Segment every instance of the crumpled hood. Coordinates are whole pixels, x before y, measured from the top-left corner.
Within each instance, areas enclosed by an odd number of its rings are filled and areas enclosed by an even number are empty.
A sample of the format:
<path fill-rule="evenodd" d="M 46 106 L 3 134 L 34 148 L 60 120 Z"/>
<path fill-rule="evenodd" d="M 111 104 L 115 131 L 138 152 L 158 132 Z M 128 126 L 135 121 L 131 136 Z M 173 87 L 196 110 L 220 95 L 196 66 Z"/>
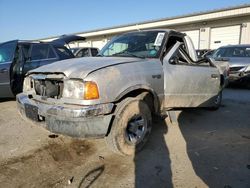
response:
<path fill-rule="evenodd" d="M 28 74 L 37 73 L 62 73 L 66 76 L 70 78 L 84 78 L 90 73 L 98 69 L 113 65 L 127 63 L 131 63 L 141 61 L 144 59 L 125 57 L 84 57 L 82 58 L 76 58 L 59 61 L 45 66 L 40 67 L 29 72 Z"/>

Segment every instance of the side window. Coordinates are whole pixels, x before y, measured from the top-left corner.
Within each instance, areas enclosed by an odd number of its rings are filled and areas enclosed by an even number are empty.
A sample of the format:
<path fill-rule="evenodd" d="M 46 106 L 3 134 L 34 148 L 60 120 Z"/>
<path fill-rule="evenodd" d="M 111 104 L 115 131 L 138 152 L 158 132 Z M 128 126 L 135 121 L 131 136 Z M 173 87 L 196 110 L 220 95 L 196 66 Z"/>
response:
<path fill-rule="evenodd" d="M 96 56 L 98 54 L 98 50 L 94 48 L 90 50 L 92 51 L 91 52 L 92 56 Z"/>
<path fill-rule="evenodd" d="M 3 63 L 10 61 L 12 61 L 13 60 L 16 48 L 16 42 L 9 42 L 7 43 L 3 43 L 5 44 L 0 45 L 0 64 Z"/>
<path fill-rule="evenodd" d="M 50 59 L 51 58 L 56 58 L 56 55 L 53 50 L 51 46 L 49 46 L 48 58 Z"/>
<path fill-rule="evenodd" d="M 66 59 L 73 58 L 74 57 L 72 53 L 66 48 L 61 46 L 54 46 L 54 48 L 57 54 L 60 58 L 61 59 Z"/>
<path fill-rule="evenodd" d="M 22 57 L 23 55 L 22 59 L 26 61 L 27 60 L 28 60 L 30 56 L 29 57 L 29 53 L 31 45 L 29 44 L 22 44 L 21 46 L 20 44 L 22 51 Z"/>
<path fill-rule="evenodd" d="M 172 56 L 169 61 L 170 64 L 175 65 L 181 65 L 198 66 L 202 66 L 204 67 L 213 66 L 215 65 L 211 64 L 209 60 L 205 59 L 201 59 L 197 61 L 193 61 L 189 56 L 185 49 L 184 49 L 182 44 L 181 44 L 176 51 Z"/>
<path fill-rule="evenodd" d="M 170 60 L 169 64 L 170 62 L 170 64 L 181 65 L 187 65 L 191 63 L 189 61 L 183 52 L 183 51 L 184 50 L 179 47 L 175 54 L 174 54 Z"/>
<path fill-rule="evenodd" d="M 87 48 L 80 50 L 76 55 L 76 57 L 85 57 L 89 56 L 89 53 L 88 48 Z"/>
<path fill-rule="evenodd" d="M 225 48 L 221 48 L 216 51 L 215 52 L 213 55 L 213 57 L 217 57 L 217 58 L 221 57 L 225 57 L 226 49 Z"/>
<path fill-rule="evenodd" d="M 47 44 L 33 44 L 31 54 L 31 60 L 38 60 L 47 59 L 49 50 L 49 45 Z"/>
<path fill-rule="evenodd" d="M 182 38 L 180 37 L 174 36 L 170 36 L 167 41 L 167 43 L 165 49 L 165 54 L 167 54 L 170 49 L 175 45 L 177 41 L 182 43 L 182 47 L 185 51 L 186 49 L 186 47 Z"/>

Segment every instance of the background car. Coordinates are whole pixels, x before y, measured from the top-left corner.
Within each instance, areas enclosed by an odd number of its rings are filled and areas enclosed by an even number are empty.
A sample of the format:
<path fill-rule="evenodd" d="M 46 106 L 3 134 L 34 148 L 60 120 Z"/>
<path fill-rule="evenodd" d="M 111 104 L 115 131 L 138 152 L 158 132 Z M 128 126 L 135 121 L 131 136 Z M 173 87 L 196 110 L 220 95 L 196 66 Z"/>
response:
<path fill-rule="evenodd" d="M 203 50 L 196 50 L 197 56 L 200 60 L 206 52 L 207 53 L 209 50 L 207 49 L 201 49 Z"/>
<path fill-rule="evenodd" d="M 229 70 L 229 82 L 238 82 L 245 84 L 249 86 L 250 84 L 250 45 L 231 45 L 227 46 L 224 46 L 219 48 L 214 52 L 212 57 L 215 59 L 223 59 L 228 61 L 230 69 Z"/>
<path fill-rule="evenodd" d="M 197 56 L 199 59 L 205 58 L 208 57 L 208 58 L 211 57 L 214 51 L 215 50 L 206 49 L 202 49 L 204 50 L 196 50 Z"/>
<path fill-rule="evenodd" d="M 39 67 L 45 65 L 52 63 L 56 61 L 67 59 L 75 57 L 71 51 L 64 46 L 70 42 L 78 40 L 84 40 L 85 38 L 71 35 L 73 36 L 63 36 L 51 42 L 31 41 L 27 41 L 15 40 L 6 42 L 0 44 L 0 98 L 12 97 L 17 94 L 21 92 L 23 87 L 23 80 L 25 75 L 28 71 Z"/>
<path fill-rule="evenodd" d="M 97 48 L 91 47 L 88 47 L 84 48 L 77 48 L 79 49 L 75 48 L 73 49 L 75 57 L 88 57 L 95 56 L 99 53 L 99 49 Z M 75 50 L 76 49 L 78 50 Z"/>
<path fill-rule="evenodd" d="M 74 54 L 81 48 L 77 47 L 75 48 L 70 48 L 71 52 Z"/>
<path fill-rule="evenodd" d="M 214 50 L 209 50 L 201 56 L 203 57 L 201 58 L 208 58 L 212 57 L 214 52 L 216 51 Z"/>

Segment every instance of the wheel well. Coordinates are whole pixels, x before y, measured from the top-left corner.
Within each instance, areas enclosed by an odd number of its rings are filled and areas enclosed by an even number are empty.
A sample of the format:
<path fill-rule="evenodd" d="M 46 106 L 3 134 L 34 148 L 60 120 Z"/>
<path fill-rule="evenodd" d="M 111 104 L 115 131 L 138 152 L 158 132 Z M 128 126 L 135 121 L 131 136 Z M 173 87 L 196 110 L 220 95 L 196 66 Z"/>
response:
<path fill-rule="evenodd" d="M 153 93 L 153 92 L 146 89 L 136 89 L 134 90 L 129 92 L 124 95 L 116 101 L 117 104 L 125 99 L 130 97 L 134 98 L 138 97 L 140 99 L 144 100 L 146 102 L 150 109 L 152 114 L 154 114 L 158 112 L 159 110 L 159 102 L 157 97 Z M 115 116 L 113 116 L 110 123 L 108 130 L 106 134 L 106 136 L 108 136 L 111 130 Z M 115 106 L 114 113 L 116 109 L 116 107 Z"/>
<path fill-rule="evenodd" d="M 146 102 L 151 110 L 152 113 L 154 113 L 158 111 L 158 101 L 157 99 L 151 91 L 144 89 L 138 89 L 131 91 L 120 98 L 118 101 L 119 102 L 125 99 L 126 98 L 131 97 L 136 98 L 134 97 L 138 97 Z"/>

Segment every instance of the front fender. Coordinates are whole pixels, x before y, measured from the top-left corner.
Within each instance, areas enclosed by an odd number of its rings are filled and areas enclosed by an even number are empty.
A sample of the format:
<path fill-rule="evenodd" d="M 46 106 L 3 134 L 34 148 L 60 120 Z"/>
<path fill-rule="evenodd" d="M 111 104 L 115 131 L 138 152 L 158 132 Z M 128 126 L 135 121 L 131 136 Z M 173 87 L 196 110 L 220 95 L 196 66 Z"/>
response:
<path fill-rule="evenodd" d="M 138 85 L 131 86 L 124 90 L 125 91 L 120 92 L 120 93 L 115 99 L 115 101 L 119 101 L 123 98 L 127 96 L 133 96 L 135 93 L 136 95 L 146 91 L 146 92 L 150 93 L 153 97 L 154 108 L 157 113 L 159 111 L 160 103 L 160 102 L 156 93 L 150 86 L 141 84 L 136 84 Z"/>
<path fill-rule="evenodd" d="M 147 61 L 143 62 L 130 64 L 122 64 L 105 68 L 92 73 L 83 80 L 88 81 L 93 81 L 97 83 L 99 91 L 100 99 L 92 101 L 88 101 L 88 104 L 113 103 L 117 102 L 117 101 L 130 92 L 134 91 L 139 89 L 148 91 L 153 94 L 156 99 L 159 94 L 163 93 L 163 74 L 162 68 L 160 62 L 150 62 Z M 156 78 L 152 75 L 161 75 Z"/>

